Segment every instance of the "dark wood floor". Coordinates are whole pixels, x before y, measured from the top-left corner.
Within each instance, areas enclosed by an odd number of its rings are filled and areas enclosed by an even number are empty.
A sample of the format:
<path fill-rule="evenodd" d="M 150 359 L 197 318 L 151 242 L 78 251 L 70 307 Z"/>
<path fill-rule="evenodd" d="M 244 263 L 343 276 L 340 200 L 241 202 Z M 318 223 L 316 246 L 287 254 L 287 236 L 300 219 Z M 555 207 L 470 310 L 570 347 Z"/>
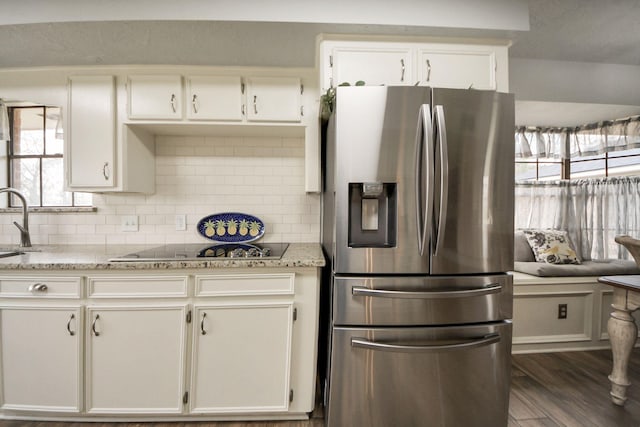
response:
<path fill-rule="evenodd" d="M 609 398 L 609 383 L 607 377 L 611 369 L 611 354 L 610 350 L 578 352 L 513 355 L 513 370 L 509 417 L 509 427 L 640 427 L 640 349 L 635 349 L 631 359 L 629 370 L 632 385 L 628 391 L 628 400 L 624 408 L 613 405 Z M 183 427 L 323 427 L 322 410 L 317 410 L 310 421 L 274 422 L 237 422 L 221 423 L 203 422 L 181 423 L 83 423 L 0 421 L 0 427 Z"/>

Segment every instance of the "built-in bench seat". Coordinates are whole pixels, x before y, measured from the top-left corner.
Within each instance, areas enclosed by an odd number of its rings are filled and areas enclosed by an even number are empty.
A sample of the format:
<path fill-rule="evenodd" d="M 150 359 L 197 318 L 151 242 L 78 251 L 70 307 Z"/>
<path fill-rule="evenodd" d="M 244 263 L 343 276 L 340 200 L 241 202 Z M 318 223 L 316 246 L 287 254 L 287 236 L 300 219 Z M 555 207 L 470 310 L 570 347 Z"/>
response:
<path fill-rule="evenodd" d="M 613 290 L 608 286 L 598 283 L 598 277 L 608 275 L 640 274 L 640 270 L 634 261 L 617 259 L 584 261 L 580 264 L 550 264 L 536 261 L 530 246 L 522 233 L 516 233 L 515 239 L 514 286 L 514 312 L 513 353 L 556 351 L 566 351 L 609 348 L 607 327 Z M 560 312 L 566 305 L 566 318 L 561 318 Z"/>
<path fill-rule="evenodd" d="M 605 260 L 598 260 L 584 261 L 580 264 L 551 264 L 539 262 L 514 261 L 514 271 L 541 277 L 593 276 L 597 277 L 601 276 L 610 275 L 640 274 L 640 270 L 634 261 L 630 260 L 609 259 Z"/>

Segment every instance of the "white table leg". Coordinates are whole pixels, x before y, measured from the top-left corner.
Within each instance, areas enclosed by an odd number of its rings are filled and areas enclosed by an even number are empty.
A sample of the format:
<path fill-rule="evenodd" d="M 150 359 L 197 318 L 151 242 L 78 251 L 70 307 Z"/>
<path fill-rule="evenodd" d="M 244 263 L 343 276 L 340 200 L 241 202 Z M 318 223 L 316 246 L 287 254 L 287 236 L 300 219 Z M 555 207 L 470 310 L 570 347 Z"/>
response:
<path fill-rule="evenodd" d="M 608 321 L 608 332 L 612 348 L 613 362 L 613 369 L 611 375 L 608 377 L 611 383 L 611 398 L 614 404 L 623 406 L 626 400 L 626 392 L 627 388 L 630 384 L 627 373 L 629 359 L 637 338 L 638 330 L 634 319 L 631 315 L 632 310 L 629 309 L 624 302 L 627 298 L 616 298 L 616 293 L 622 293 L 626 294 L 626 291 L 616 289 L 614 292 L 614 303 L 611 305 L 613 310 Z"/>

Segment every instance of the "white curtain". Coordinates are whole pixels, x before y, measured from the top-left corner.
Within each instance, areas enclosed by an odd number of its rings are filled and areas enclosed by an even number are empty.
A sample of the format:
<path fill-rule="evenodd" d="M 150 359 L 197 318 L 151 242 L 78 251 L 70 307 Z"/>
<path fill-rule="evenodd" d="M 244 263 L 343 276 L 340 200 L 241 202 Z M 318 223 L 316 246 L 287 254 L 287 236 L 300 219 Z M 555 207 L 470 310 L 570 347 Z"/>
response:
<path fill-rule="evenodd" d="M 515 141 L 516 147 L 515 154 L 516 158 L 562 158 L 566 157 L 566 140 L 567 134 L 565 128 L 535 128 L 521 127 L 516 129 Z"/>
<path fill-rule="evenodd" d="M 515 141 L 515 158 L 574 158 L 582 156 L 589 156 L 621 150 L 627 150 L 640 147 L 640 116 L 611 121 L 594 123 L 576 127 L 554 128 L 522 127 L 516 128 Z"/>
<path fill-rule="evenodd" d="M 629 259 L 628 252 L 613 240 L 616 235 L 625 234 L 640 238 L 640 223 L 638 216 L 640 209 L 640 177 L 623 177 L 619 178 L 591 179 L 568 181 L 515 183 L 515 225 L 517 229 L 530 228 L 546 228 L 567 230 L 581 257 L 585 260 L 614 258 Z"/>

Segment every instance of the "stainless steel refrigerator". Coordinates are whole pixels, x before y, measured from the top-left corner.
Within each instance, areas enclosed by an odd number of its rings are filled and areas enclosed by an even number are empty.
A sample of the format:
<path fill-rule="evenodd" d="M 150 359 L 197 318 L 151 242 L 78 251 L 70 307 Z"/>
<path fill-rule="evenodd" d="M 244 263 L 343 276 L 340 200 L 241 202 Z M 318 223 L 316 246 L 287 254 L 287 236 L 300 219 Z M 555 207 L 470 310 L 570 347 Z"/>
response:
<path fill-rule="evenodd" d="M 366 86 L 337 88 L 335 110 L 328 123 L 324 162 L 323 219 L 323 245 L 329 259 L 328 356 L 325 392 L 326 422 L 330 427 L 351 426 L 507 426 L 512 326 L 512 278 L 506 272 L 513 268 L 514 96 L 490 91 L 404 87 Z"/>

